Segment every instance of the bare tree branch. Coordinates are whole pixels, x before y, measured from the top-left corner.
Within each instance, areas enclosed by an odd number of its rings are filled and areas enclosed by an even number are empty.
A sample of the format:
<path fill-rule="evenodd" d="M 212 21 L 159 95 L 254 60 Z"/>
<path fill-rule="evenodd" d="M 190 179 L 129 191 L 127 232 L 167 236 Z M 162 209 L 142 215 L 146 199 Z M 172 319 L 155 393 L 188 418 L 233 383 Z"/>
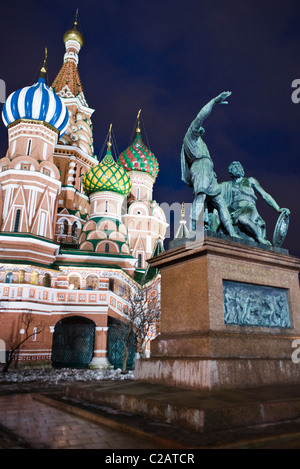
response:
<path fill-rule="evenodd" d="M 32 333 L 29 332 L 30 328 L 32 325 L 34 319 L 32 313 L 23 313 L 20 324 L 24 326 L 24 332 L 25 336 L 24 339 L 20 340 L 19 336 L 11 337 L 9 343 L 8 358 L 6 362 L 3 367 L 3 372 L 7 372 L 9 367 L 14 360 L 18 351 L 21 347 L 28 339 L 34 335 L 38 335 L 45 329 L 45 325 L 41 322 L 35 325 Z"/>
<path fill-rule="evenodd" d="M 136 334 L 138 342 L 138 350 L 140 355 L 144 355 L 147 342 L 150 338 L 150 329 L 153 324 L 157 330 L 160 318 L 160 307 L 159 302 L 152 289 L 148 287 L 140 290 L 135 290 L 128 288 L 125 293 L 125 297 L 128 303 L 127 319 L 125 326 L 126 331 L 124 335 L 125 347 L 124 346 L 122 372 L 125 373 L 127 368 L 127 364 L 129 353 L 130 341 L 134 332 Z"/>

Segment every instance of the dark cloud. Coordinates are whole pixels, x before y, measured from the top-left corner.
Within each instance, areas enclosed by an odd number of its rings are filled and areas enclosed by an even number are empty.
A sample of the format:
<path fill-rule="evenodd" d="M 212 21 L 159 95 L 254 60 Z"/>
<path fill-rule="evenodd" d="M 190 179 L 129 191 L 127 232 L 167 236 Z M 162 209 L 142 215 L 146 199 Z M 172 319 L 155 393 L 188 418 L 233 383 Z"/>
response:
<path fill-rule="evenodd" d="M 137 112 L 141 107 L 144 126 L 143 138 L 160 161 L 160 170 L 154 193 L 157 201 L 172 203 L 193 200 L 191 191 L 180 179 L 180 152 L 183 136 L 190 122 L 205 103 L 225 89 L 233 91 L 228 106 L 218 106 L 205 123 L 206 139 L 214 161 L 216 172 L 220 181 L 228 179 L 227 168 L 231 161 L 240 159 L 248 175 L 255 176 L 280 204 L 291 209 L 291 223 L 285 246 L 293 253 L 300 255 L 297 236 L 299 225 L 299 129 L 300 106 L 291 101 L 293 79 L 300 78 L 299 52 L 300 34 L 300 5 L 298 0 L 279 2 L 268 0 L 218 0 L 154 0 L 150 1 L 112 0 L 106 2 L 87 0 L 79 6 L 79 26 L 84 35 L 85 43 L 80 55 L 79 70 L 88 103 L 95 111 L 93 117 L 95 152 L 100 153 L 111 121 L 119 152 L 126 148 L 132 136 Z M 2 7 L 2 17 L 0 50 L 1 56 L 1 78 L 6 81 L 8 93 L 36 81 L 44 50 L 47 45 L 49 58 L 48 77 L 50 85 L 63 62 L 64 46 L 62 39 L 64 32 L 73 25 L 76 6 L 73 1 L 28 1 L 19 5 L 5 3 Z M 276 217 L 271 208 L 261 205 L 269 225 L 270 239 Z M 6 129 L 0 125 L 0 154 L 5 155 L 7 143 Z"/>

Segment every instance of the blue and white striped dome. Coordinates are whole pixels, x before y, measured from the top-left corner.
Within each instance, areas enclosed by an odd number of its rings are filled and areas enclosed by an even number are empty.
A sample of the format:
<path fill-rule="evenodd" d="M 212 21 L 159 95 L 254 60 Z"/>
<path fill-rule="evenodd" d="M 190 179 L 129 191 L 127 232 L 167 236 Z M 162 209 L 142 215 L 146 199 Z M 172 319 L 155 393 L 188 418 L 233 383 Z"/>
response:
<path fill-rule="evenodd" d="M 2 113 L 2 118 L 6 127 L 20 118 L 37 120 L 46 122 L 60 131 L 60 137 L 64 134 L 68 126 L 69 116 L 68 110 L 62 99 L 47 87 L 44 78 L 40 77 L 38 82 L 31 86 L 22 88 L 10 94 L 3 106 Z"/>

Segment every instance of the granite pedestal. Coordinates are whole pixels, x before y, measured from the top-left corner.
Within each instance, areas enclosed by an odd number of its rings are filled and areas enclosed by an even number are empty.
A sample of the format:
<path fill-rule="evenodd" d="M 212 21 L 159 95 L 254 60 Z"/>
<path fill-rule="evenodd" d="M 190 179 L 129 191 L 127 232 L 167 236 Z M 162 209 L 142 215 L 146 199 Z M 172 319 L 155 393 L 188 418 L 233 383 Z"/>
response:
<path fill-rule="evenodd" d="M 283 252 L 275 252 L 272 248 L 266 249 L 233 241 L 206 236 L 201 240 L 188 242 L 169 250 L 150 260 L 151 266 L 159 268 L 161 272 L 161 333 L 151 344 L 151 358 L 137 360 L 134 379 L 144 382 L 204 390 L 221 389 L 246 388 L 270 385 L 300 384 L 300 363 L 294 363 L 292 357 L 294 340 L 300 338 L 300 298 L 299 281 L 300 259 Z M 265 326 L 257 325 L 265 312 L 252 308 L 251 317 L 244 319 L 244 324 L 237 324 L 228 316 L 225 305 L 225 297 L 226 285 L 238 285 L 240 291 L 245 286 L 250 289 L 250 304 L 252 289 L 262 288 L 263 294 L 268 296 L 268 289 L 283 296 L 286 301 L 280 314 L 289 316 L 278 328 L 276 320 Z M 270 310 L 268 314 L 276 314 Z"/>

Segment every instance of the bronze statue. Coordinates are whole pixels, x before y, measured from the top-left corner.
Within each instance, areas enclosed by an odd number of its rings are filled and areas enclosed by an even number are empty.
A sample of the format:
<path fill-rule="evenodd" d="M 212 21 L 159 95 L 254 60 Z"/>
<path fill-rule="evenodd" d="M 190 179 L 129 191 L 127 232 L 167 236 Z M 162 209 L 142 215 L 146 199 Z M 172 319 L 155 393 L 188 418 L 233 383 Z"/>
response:
<path fill-rule="evenodd" d="M 260 244 L 264 244 L 271 245 L 271 242 L 266 239 L 266 226 L 265 222 L 259 214 L 256 207 L 256 201 L 257 199 L 256 192 L 273 208 L 280 213 L 283 213 L 285 217 L 289 217 L 289 210 L 285 208 L 280 208 L 276 201 L 265 191 L 254 177 L 244 177 L 244 170 L 240 162 L 234 160 L 228 168 L 231 179 L 231 181 L 220 183 L 222 193 L 232 219 L 233 225 L 237 227 L 240 231 Z M 213 216 L 217 217 L 216 211 Z"/>
<path fill-rule="evenodd" d="M 192 206 L 192 230 L 196 230 L 196 226 L 207 198 L 209 199 L 218 212 L 221 221 L 227 233 L 231 236 L 238 237 L 232 225 L 231 219 L 225 202 L 222 196 L 220 187 L 213 169 L 214 166 L 207 146 L 203 139 L 204 131 L 202 124 L 203 122 L 211 112 L 215 104 L 227 104 L 226 100 L 232 93 L 228 91 L 222 93 L 210 101 L 203 107 L 189 127 L 184 138 L 181 153 L 181 162 L 182 180 L 194 189 L 194 198 Z"/>

